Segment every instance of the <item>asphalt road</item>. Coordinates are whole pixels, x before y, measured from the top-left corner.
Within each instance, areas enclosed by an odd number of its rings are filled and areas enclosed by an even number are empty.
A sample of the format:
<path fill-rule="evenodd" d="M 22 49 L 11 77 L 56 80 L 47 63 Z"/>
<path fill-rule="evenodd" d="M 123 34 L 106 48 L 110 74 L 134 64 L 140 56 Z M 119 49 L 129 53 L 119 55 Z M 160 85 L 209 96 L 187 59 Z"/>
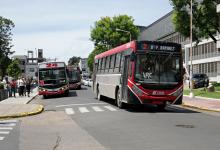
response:
<path fill-rule="evenodd" d="M 107 98 L 103 101 L 99 101 L 95 98 L 90 88 L 85 87 L 81 90 L 71 91 L 69 97 L 53 97 L 46 99 L 38 97 L 31 103 L 39 103 L 45 105 L 45 111 L 39 115 L 23 118 L 21 120 L 19 139 L 19 150 L 33 149 L 40 150 L 51 149 L 64 150 L 81 149 L 96 150 L 100 149 L 115 150 L 141 150 L 145 149 L 156 150 L 208 150 L 220 150 L 220 120 L 219 116 L 198 112 L 174 106 L 170 107 L 167 107 L 165 111 L 159 112 L 156 108 L 148 106 L 129 106 L 125 109 L 118 109 L 112 100 Z"/>

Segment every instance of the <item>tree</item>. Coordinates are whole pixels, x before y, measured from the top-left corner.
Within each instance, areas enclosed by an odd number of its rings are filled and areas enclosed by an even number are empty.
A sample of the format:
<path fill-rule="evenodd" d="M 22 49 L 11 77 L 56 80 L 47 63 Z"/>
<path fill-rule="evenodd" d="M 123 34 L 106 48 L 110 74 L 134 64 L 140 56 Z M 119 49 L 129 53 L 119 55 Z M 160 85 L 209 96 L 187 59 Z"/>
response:
<path fill-rule="evenodd" d="M 12 61 L 8 67 L 7 70 L 8 75 L 13 77 L 17 79 L 21 73 L 21 70 L 19 66 L 19 60 L 17 59 L 16 59 L 12 60 Z"/>
<path fill-rule="evenodd" d="M 77 66 L 79 62 L 79 60 L 82 58 L 75 56 L 74 56 L 70 58 L 68 62 L 68 66 L 69 65 Z"/>
<path fill-rule="evenodd" d="M 218 0 L 211 0 L 213 1 L 208 0 L 204 0 L 200 1 L 196 0 L 193 0 L 192 10 L 193 14 L 193 41 L 197 41 L 197 45 L 199 43 L 199 39 L 211 37 L 215 43 L 217 41 L 216 40 L 214 36 L 217 30 L 219 33 L 218 22 L 218 17 L 216 11 L 216 5 Z M 190 36 L 190 6 L 191 0 L 170 0 L 174 10 L 172 18 L 172 20 L 175 26 L 176 31 L 177 31 L 183 35 L 183 36 L 188 37 Z"/>
<path fill-rule="evenodd" d="M 140 32 L 138 28 L 134 25 L 134 19 L 130 16 L 124 15 L 120 15 L 118 16 L 114 16 L 113 18 L 106 16 L 108 17 L 102 17 L 101 20 L 95 22 L 95 26 L 91 29 L 91 39 L 94 43 L 95 46 L 93 51 L 90 54 L 88 58 L 88 65 L 90 69 L 91 71 L 92 69 L 94 58 L 94 56 L 98 54 L 114 47 L 121 45 L 130 41 L 130 35 L 131 33 L 131 39 L 137 39 L 138 36 Z M 124 30 L 130 32 L 130 34 L 120 31 L 116 31 L 116 29 L 119 29 Z"/>
<path fill-rule="evenodd" d="M 11 20 L 4 18 L 0 16 L 0 76 L 4 76 L 5 75 L 7 66 L 8 66 L 10 61 L 8 56 L 14 53 L 15 52 L 11 51 L 12 43 L 11 45 L 12 37 L 11 39 L 12 34 L 11 31 L 14 26 L 14 24 Z"/>

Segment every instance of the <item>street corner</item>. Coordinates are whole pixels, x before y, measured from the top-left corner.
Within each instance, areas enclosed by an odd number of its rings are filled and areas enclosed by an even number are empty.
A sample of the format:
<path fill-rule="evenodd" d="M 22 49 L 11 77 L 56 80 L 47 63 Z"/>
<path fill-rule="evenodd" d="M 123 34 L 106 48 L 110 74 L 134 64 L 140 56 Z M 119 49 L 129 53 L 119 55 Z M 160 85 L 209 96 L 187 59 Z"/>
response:
<path fill-rule="evenodd" d="M 1 114 L 0 115 L 0 119 L 5 119 L 16 118 L 30 116 L 40 114 L 42 111 L 43 113 L 44 108 L 43 105 L 35 104 L 27 104 L 22 106 L 20 105 L 15 106 L 12 108 L 13 107 L 9 107 L 13 109 L 12 110 L 5 112 Z"/>

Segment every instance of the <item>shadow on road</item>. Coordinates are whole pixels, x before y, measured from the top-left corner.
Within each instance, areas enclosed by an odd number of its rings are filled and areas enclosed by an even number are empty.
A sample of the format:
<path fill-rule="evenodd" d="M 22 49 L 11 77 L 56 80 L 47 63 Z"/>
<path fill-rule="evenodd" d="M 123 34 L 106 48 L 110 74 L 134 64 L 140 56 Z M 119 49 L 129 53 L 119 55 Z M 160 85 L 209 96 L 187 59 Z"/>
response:
<path fill-rule="evenodd" d="M 152 105 L 139 105 L 125 104 L 125 106 L 124 110 L 134 113 L 201 113 L 196 111 L 195 111 L 184 108 L 180 107 L 182 106 L 169 105 L 163 110 L 158 109 L 156 106 Z M 116 100 L 109 98 L 105 97 L 101 100 L 103 101 L 111 105 L 112 105 L 116 106 L 115 101 Z"/>

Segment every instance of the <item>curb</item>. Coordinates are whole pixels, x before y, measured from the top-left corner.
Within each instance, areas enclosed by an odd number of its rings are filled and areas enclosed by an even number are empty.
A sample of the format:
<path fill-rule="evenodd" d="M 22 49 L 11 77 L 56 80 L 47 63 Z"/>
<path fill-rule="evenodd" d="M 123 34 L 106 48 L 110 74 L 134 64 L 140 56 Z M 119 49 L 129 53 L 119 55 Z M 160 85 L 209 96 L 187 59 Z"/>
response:
<path fill-rule="evenodd" d="M 195 96 L 195 98 L 198 98 L 206 100 L 213 100 L 220 101 L 220 99 L 211 98 L 205 97 Z M 187 97 L 191 97 L 188 95 L 183 95 L 183 96 Z"/>
<path fill-rule="evenodd" d="M 220 110 L 216 110 L 210 109 L 203 107 L 196 106 L 188 104 L 187 104 L 183 102 L 182 105 L 183 107 L 187 107 L 192 108 L 203 110 L 213 112 L 220 112 Z"/>
<path fill-rule="evenodd" d="M 35 110 L 31 112 L 25 112 L 18 114 L 14 114 L 6 116 L 0 116 L 0 119 L 7 119 L 5 118 L 9 119 L 12 118 L 16 118 L 30 116 L 35 115 L 41 113 L 44 109 L 43 105 L 38 105 L 38 108 Z"/>

